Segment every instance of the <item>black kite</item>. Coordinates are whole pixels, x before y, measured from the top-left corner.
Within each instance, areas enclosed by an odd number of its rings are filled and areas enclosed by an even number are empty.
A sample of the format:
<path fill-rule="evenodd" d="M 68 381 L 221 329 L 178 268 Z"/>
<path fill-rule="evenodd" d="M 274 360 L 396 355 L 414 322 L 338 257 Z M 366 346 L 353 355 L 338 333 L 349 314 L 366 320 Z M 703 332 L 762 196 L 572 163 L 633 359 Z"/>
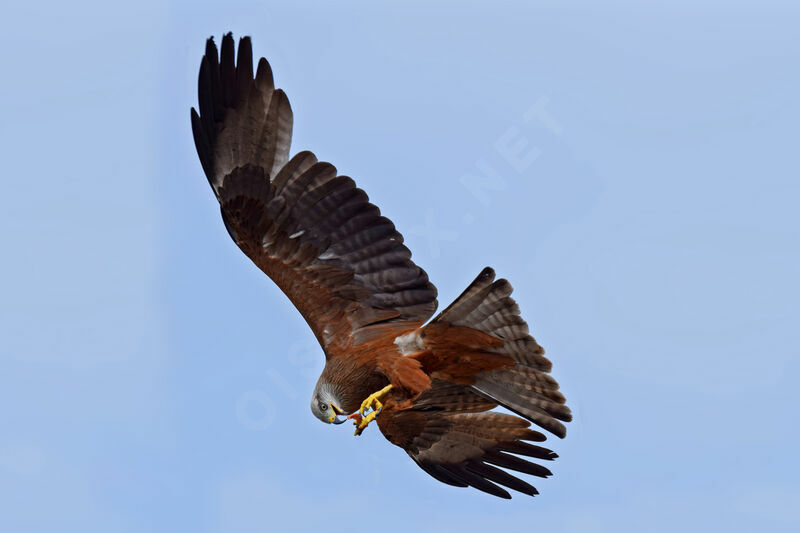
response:
<path fill-rule="evenodd" d="M 240 39 L 237 60 L 232 35 L 223 37 L 220 56 L 212 39 L 208 39 L 199 74 L 199 114 L 192 108 L 191 121 L 200 162 L 219 202 L 225 227 L 238 247 L 283 290 L 308 323 L 324 351 L 326 363 L 312 396 L 312 413 L 327 424 L 353 419 L 359 435 L 373 419 L 388 440 L 404 449 L 419 466 L 436 479 L 451 485 L 472 487 L 503 498 L 511 497 L 500 485 L 534 496 L 536 489 L 506 470 L 544 477 L 552 475 L 548 469 L 527 459 L 553 460 L 557 454 L 529 442 L 545 441 L 545 435 L 529 428 L 531 422 L 562 438 L 571 415 L 542 349 L 530 334 L 511 295 L 511 285 L 487 267 L 451 305 L 429 322 L 437 307 L 437 291 L 424 271 L 414 264 L 399 232 L 349 177 L 337 175 L 336 168 L 305 150 L 289 158 L 293 114 L 284 91 L 274 88 L 272 70 L 263 57 L 254 72 L 250 38 Z M 491 412 L 499 405 L 520 416 Z"/>

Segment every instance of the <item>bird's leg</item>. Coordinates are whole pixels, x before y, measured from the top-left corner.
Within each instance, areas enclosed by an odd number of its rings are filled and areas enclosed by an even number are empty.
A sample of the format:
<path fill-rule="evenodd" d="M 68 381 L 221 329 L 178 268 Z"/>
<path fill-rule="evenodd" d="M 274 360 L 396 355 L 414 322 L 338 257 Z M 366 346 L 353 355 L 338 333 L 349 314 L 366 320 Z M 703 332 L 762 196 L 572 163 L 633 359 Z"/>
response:
<path fill-rule="evenodd" d="M 391 384 L 378 391 L 368 396 L 362 403 L 358 411 L 363 417 L 371 407 L 374 411 L 379 411 L 383 405 L 379 400 L 388 393 L 393 387 Z"/>
<path fill-rule="evenodd" d="M 388 393 L 393 387 L 391 384 L 378 391 L 368 396 L 362 403 L 358 411 L 347 417 L 353 419 L 356 427 L 355 436 L 360 435 L 370 422 L 374 420 L 382 410 L 383 405 L 380 399 Z M 366 412 L 373 409 L 368 415 Z"/>

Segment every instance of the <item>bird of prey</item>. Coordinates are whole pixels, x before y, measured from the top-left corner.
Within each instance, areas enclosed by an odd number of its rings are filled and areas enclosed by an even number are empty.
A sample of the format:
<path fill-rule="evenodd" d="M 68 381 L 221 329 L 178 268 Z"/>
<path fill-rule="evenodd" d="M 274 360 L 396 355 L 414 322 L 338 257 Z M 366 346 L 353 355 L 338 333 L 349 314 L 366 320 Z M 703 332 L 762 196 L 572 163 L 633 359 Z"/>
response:
<path fill-rule="evenodd" d="M 557 454 L 532 442 L 545 441 L 545 435 L 530 428 L 531 422 L 563 439 L 571 414 L 541 346 L 532 337 L 511 294 L 512 286 L 486 267 L 453 303 L 431 320 L 437 307 L 437 291 L 424 271 L 414 263 L 400 233 L 348 176 L 338 175 L 334 165 L 318 160 L 310 150 L 290 155 L 293 115 L 285 92 L 275 88 L 270 64 L 261 57 L 254 73 L 251 39 L 240 39 L 237 55 L 231 33 L 223 37 L 219 54 L 212 37 L 207 42 L 199 73 L 199 112 L 191 109 L 191 125 L 201 165 L 219 203 L 224 224 L 235 244 L 282 289 L 307 322 L 323 350 L 326 363 L 312 394 L 311 412 L 323 422 L 336 424 L 352 419 L 358 436 L 373 420 L 388 440 L 402 449 L 433 478 L 450 485 L 475 488 L 501 498 L 511 498 L 505 487 L 530 495 L 539 494 L 534 487 L 508 471 L 547 478 L 552 472 L 532 459 L 551 461 Z M 517 415 L 494 411 L 499 406 Z"/>

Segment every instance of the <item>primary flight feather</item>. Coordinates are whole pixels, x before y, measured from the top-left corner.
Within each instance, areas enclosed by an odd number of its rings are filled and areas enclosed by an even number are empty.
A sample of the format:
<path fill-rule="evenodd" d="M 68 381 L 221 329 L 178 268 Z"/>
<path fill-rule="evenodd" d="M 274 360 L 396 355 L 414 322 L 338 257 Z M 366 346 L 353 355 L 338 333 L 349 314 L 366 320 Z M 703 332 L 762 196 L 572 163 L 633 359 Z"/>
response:
<path fill-rule="evenodd" d="M 548 477 L 551 471 L 530 459 L 553 460 L 557 454 L 533 443 L 546 440 L 544 434 L 529 428 L 531 422 L 562 438 L 571 415 L 557 382 L 549 374 L 552 365 L 528 330 L 511 295 L 512 286 L 487 267 L 450 306 L 434 318 L 437 292 L 424 271 L 414 263 L 401 235 L 350 177 L 337 175 L 336 168 L 305 150 L 290 157 L 293 115 L 286 93 L 275 88 L 270 65 L 261 57 L 254 73 L 250 37 L 241 38 L 237 54 L 231 34 L 226 34 L 219 52 L 212 38 L 208 40 L 200 68 L 198 89 L 199 111 L 191 110 L 192 130 L 201 165 L 219 202 L 224 225 L 239 248 L 283 290 L 308 323 L 325 353 L 326 363 L 310 401 L 313 414 L 326 423 L 340 423 L 352 418 L 358 435 L 374 420 L 388 440 L 404 449 L 419 466 L 439 481 L 456 486 L 470 486 L 500 497 L 511 498 L 505 487 L 533 496 L 537 489 L 509 472 Z M 500 405 L 520 416 L 491 411 Z"/>

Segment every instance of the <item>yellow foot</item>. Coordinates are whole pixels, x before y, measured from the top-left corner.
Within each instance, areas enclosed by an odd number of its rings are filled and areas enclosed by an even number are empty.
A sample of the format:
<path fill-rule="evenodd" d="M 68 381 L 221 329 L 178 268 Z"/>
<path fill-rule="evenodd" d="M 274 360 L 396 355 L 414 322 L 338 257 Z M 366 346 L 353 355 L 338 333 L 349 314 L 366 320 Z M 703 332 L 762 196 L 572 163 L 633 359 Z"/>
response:
<path fill-rule="evenodd" d="M 388 393 L 393 387 L 391 384 L 378 391 L 368 396 L 362 403 L 358 411 L 361 416 L 365 416 L 368 410 L 379 411 L 383 405 L 379 400 Z"/>
<path fill-rule="evenodd" d="M 353 419 L 356 427 L 355 436 L 360 435 L 369 424 L 376 418 L 383 408 L 383 403 L 379 400 L 388 393 L 393 387 L 391 384 L 378 391 L 368 396 L 362 403 L 358 411 L 347 417 Z M 368 415 L 366 412 L 373 409 Z"/>

